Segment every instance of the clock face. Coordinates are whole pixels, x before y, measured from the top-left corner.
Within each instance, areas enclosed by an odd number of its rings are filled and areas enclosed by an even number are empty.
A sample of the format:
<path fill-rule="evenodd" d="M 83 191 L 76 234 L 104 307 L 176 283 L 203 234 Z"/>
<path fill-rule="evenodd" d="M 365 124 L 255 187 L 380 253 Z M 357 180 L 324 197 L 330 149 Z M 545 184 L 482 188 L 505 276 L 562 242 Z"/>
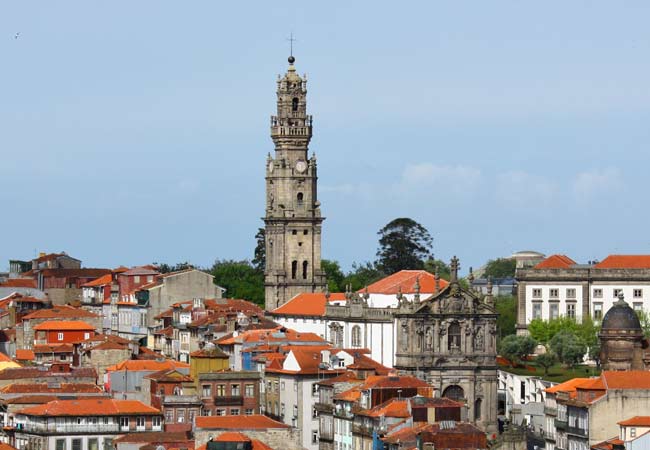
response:
<path fill-rule="evenodd" d="M 268 165 L 268 170 L 269 172 L 273 172 L 274 166 L 274 161 L 270 161 Z"/>
<path fill-rule="evenodd" d="M 301 160 L 298 160 L 296 164 L 296 170 L 300 173 L 301 173 L 305 172 L 307 168 L 307 164 L 305 161 Z"/>

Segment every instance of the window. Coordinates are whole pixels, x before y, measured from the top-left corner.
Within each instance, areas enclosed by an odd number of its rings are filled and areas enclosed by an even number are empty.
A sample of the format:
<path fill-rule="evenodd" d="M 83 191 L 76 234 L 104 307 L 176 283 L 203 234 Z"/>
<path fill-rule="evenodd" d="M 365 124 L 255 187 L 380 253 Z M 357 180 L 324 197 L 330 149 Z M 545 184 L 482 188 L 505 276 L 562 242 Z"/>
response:
<path fill-rule="evenodd" d="M 58 332 L 57 335 L 57 340 L 59 341 L 63 341 L 64 335 L 62 332 Z"/>
<path fill-rule="evenodd" d="M 549 305 L 549 315 L 551 320 L 556 319 L 558 318 L 559 314 L 559 305 L 556 303 Z"/>
<path fill-rule="evenodd" d="M 567 317 L 575 319 L 576 315 L 576 306 L 577 305 L 569 303 L 571 304 L 567 304 L 566 309 L 567 307 L 566 313 Z"/>
<path fill-rule="evenodd" d="M 134 276 L 134 283 L 140 283 L 140 276 Z"/>
<path fill-rule="evenodd" d="M 298 192 L 300 193 L 297 193 L 297 201 L 298 205 L 302 205 L 304 200 L 304 194 L 302 192 Z"/>
<path fill-rule="evenodd" d="M 254 397 L 255 393 L 254 384 L 246 384 L 245 387 L 245 397 Z"/>
<path fill-rule="evenodd" d="M 461 341 L 461 332 L 459 323 L 454 322 L 449 326 L 448 331 L 448 350 L 459 350 Z"/>
<path fill-rule="evenodd" d="M 566 297 L 569 298 L 576 298 L 576 289 L 574 288 L 567 288 L 566 291 Z"/>
<path fill-rule="evenodd" d="M 633 292 L 633 297 L 636 298 L 642 298 L 642 289 L 634 289 Z"/>
<path fill-rule="evenodd" d="M 481 419 L 481 415 L 482 401 L 480 398 L 475 400 L 474 413 L 474 420 L 476 421 L 480 421 Z"/>
<path fill-rule="evenodd" d="M 216 390 L 215 394 L 216 396 L 220 396 L 222 397 L 226 395 L 225 392 L 225 385 L 221 384 L 216 386 Z"/>
<path fill-rule="evenodd" d="M 639 302 L 634 302 L 633 304 L 633 308 L 635 312 L 642 312 L 643 310 L 643 303 Z"/>
<path fill-rule="evenodd" d="M 173 423 L 174 419 L 174 410 L 172 409 L 166 408 L 165 411 L 165 421 L 168 423 Z"/>
<path fill-rule="evenodd" d="M 361 347 L 361 329 L 359 325 L 355 325 L 352 327 L 351 336 L 351 343 L 352 347 L 357 348 Z"/>
<path fill-rule="evenodd" d="M 225 409 L 217 409 L 216 412 L 216 416 L 225 416 L 225 411 L 226 413 Z"/>
<path fill-rule="evenodd" d="M 161 417 L 159 416 L 156 416 L 152 417 L 152 425 L 153 429 L 160 429 L 161 427 Z"/>
<path fill-rule="evenodd" d="M 206 398 L 211 396 L 211 385 L 203 385 L 202 388 L 202 397 Z"/>
<path fill-rule="evenodd" d="M 316 430 L 312 430 L 311 434 L 312 438 L 312 444 L 316 444 L 319 442 L 318 435 L 318 431 Z"/>
<path fill-rule="evenodd" d="M 240 410 L 237 408 L 231 408 L 230 413 L 231 415 L 235 416 L 240 415 Z"/>
<path fill-rule="evenodd" d="M 96 438 L 89 438 L 88 441 L 88 450 L 98 450 L 98 439 Z"/>
<path fill-rule="evenodd" d="M 318 395 L 319 391 L 319 387 L 316 383 L 312 384 L 312 395 Z"/>
<path fill-rule="evenodd" d="M 603 307 L 602 303 L 594 303 L 593 306 L 594 307 L 593 312 L 593 318 L 597 320 L 598 320 L 602 319 L 603 313 Z"/>
<path fill-rule="evenodd" d="M 185 409 L 178 409 L 176 412 L 177 419 L 177 423 L 184 423 L 185 421 Z"/>
<path fill-rule="evenodd" d="M 613 296 L 614 298 L 618 298 L 621 293 L 622 295 L 622 289 L 614 289 L 613 292 Z"/>
<path fill-rule="evenodd" d="M 90 337 L 90 333 L 86 332 L 84 334 L 84 340 L 88 340 Z"/>
<path fill-rule="evenodd" d="M 153 275 L 148 275 L 146 279 L 147 281 L 147 283 L 151 283 L 153 280 Z"/>
<path fill-rule="evenodd" d="M 82 440 L 80 439 L 72 439 L 72 450 L 82 450 Z"/>
<path fill-rule="evenodd" d="M 303 235 L 308 235 L 308 230 L 304 230 L 303 233 Z"/>
<path fill-rule="evenodd" d="M 247 408 L 245 411 L 245 415 L 253 415 L 253 409 L 251 408 Z"/>
<path fill-rule="evenodd" d="M 603 290 L 599 288 L 593 290 L 593 297 L 596 298 L 602 298 L 603 296 Z"/>
<path fill-rule="evenodd" d="M 129 428 L 129 417 L 125 417 L 123 416 L 121 417 L 120 418 L 120 426 L 123 430 Z"/>
<path fill-rule="evenodd" d="M 295 96 L 292 100 L 292 110 L 293 112 L 297 112 L 298 111 L 299 99 L 296 97 Z"/>
<path fill-rule="evenodd" d="M 636 438 L 636 429 L 635 427 L 631 427 L 630 430 L 630 437 L 634 438 L 635 436 Z"/>
<path fill-rule="evenodd" d="M 317 418 L 318 416 L 318 411 L 314 406 L 312 409 L 312 418 Z"/>
<path fill-rule="evenodd" d="M 295 259 L 293 262 L 292 260 L 292 270 L 291 268 L 292 275 L 292 279 L 296 279 L 296 278 L 298 263 Z"/>
<path fill-rule="evenodd" d="M 532 296 L 535 298 L 541 298 L 542 296 L 542 289 L 538 288 L 534 288 L 532 291 Z"/>
<path fill-rule="evenodd" d="M 281 417 L 283 417 L 285 413 L 285 404 L 283 403 L 281 403 L 280 414 Z"/>
<path fill-rule="evenodd" d="M 533 306 L 533 319 L 541 319 L 542 315 L 542 305 L 539 303 L 534 303 Z"/>
<path fill-rule="evenodd" d="M 66 440 L 64 439 L 56 439 L 55 448 L 55 450 L 66 450 Z"/>
<path fill-rule="evenodd" d="M 308 267 L 308 263 L 307 261 L 303 261 L 302 268 L 302 275 L 303 279 L 307 279 Z"/>
<path fill-rule="evenodd" d="M 285 389 L 285 383 L 283 380 L 281 383 L 281 390 L 284 391 Z"/>
<path fill-rule="evenodd" d="M 136 417 L 136 429 L 141 430 L 143 430 L 145 427 L 145 417 L 143 416 L 140 416 Z"/>
<path fill-rule="evenodd" d="M 240 385 L 238 384 L 234 384 L 232 385 L 231 386 L 231 395 L 234 396 L 240 396 Z"/>
<path fill-rule="evenodd" d="M 558 298 L 559 296 L 559 289 L 555 288 L 553 288 L 549 290 L 549 296 L 552 298 Z"/>
<path fill-rule="evenodd" d="M 112 442 L 112 438 L 110 437 L 105 437 L 104 440 L 104 450 L 111 450 L 113 449 Z"/>

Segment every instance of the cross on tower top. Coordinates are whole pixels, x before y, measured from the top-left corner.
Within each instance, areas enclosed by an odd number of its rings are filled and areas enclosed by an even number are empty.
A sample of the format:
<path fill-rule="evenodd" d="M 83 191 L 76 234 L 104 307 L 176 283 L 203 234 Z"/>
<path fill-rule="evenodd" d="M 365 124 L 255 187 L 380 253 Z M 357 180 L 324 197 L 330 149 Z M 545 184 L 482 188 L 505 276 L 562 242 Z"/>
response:
<path fill-rule="evenodd" d="M 459 263 L 459 259 L 455 256 L 451 259 L 450 270 L 451 268 L 451 281 L 454 282 L 458 281 L 458 271 L 460 267 Z"/>
<path fill-rule="evenodd" d="M 289 62 L 292 63 L 296 60 L 295 59 L 293 56 L 293 43 L 298 40 L 296 40 L 293 36 L 293 33 L 291 33 L 289 38 L 285 39 L 290 42 L 290 53 Z"/>

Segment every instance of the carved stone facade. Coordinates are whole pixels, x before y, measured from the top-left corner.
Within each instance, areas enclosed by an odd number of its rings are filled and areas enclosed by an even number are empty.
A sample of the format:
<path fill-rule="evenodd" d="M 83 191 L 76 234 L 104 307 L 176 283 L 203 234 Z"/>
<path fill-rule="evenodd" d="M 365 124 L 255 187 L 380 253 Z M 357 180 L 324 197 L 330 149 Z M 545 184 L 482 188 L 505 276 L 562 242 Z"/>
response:
<path fill-rule="evenodd" d="M 266 244 L 265 293 L 265 307 L 270 311 L 285 303 L 297 294 L 304 292 L 323 292 L 326 284 L 325 275 L 321 268 L 321 228 L 323 220 L 317 195 L 317 167 L 315 154 L 308 158 L 308 145 L 312 136 L 312 116 L 307 114 L 306 103 L 306 79 L 297 74 L 294 65 L 294 58 L 290 56 L 288 72 L 277 81 L 277 115 L 271 116 L 271 136 L 275 145 L 275 155 L 267 157 L 266 178 L 266 213 L 264 217 Z"/>
<path fill-rule="evenodd" d="M 486 295 L 462 288 L 458 281 L 458 258 L 453 258 L 451 264 L 452 272 L 450 284 L 438 293 L 421 302 L 418 300 L 400 302 L 399 311 L 395 314 L 396 340 L 396 368 L 427 380 L 437 388 L 442 396 L 465 402 L 468 409 L 468 419 L 487 432 L 495 432 L 497 428 L 497 374 L 496 351 L 497 317 L 490 285 Z"/>

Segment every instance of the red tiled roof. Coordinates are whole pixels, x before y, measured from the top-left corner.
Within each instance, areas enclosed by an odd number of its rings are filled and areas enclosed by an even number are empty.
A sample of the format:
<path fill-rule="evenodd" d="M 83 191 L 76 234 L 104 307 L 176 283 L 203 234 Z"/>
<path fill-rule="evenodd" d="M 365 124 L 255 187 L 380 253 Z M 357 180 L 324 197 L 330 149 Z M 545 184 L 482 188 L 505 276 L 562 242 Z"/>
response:
<path fill-rule="evenodd" d="M 33 288 L 37 288 L 37 283 L 35 279 L 29 278 L 11 278 L 0 284 L 0 287 L 14 287 Z"/>
<path fill-rule="evenodd" d="M 6 404 L 20 404 L 24 405 L 45 404 L 59 399 L 56 395 L 51 395 L 35 394 L 33 395 L 26 395 L 20 396 L 5 400 Z"/>
<path fill-rule="evenodd" d="M 603 371 L 601 375 L 606 389 L 650 389 L 650 371 L 633 370 L 629 371 Z"/>
<path fill-rule="evenodd" d="M 17 450 L 16 448 L 6 443 L 2 442 L 0 442 L 0 450 Z"/>
<path fill-rule="evenodd" d="M 550 387 L 545 390 L 546 393 L 555 393 L 559 392 L 576 393 L 576 387 L 591 380 L 588 378 L 575 378 L 564 382 Z"/>
<path fill-rule="evenodd" d="M 113 274 L 109 273 L 107 274 L 102 276 L 82 285 L 82 287 L 91 287 L 102 286 L 113 283 L 112 282 L 112 275 Z"/>
<path fill-rule="evenodd" d="M 59 376 L 63 373 L 70 374 L 71 377 L 80 378 L 87 378 L 95 380 L 97 377 L 97 371 L 92 367 L 71 368 L 69 371 L 63 372 L 59 369 L 59 365 L 55 364 L 47 370 L 40 370 L 44 367 L 27 367 L 7 368 L 1 371 L 0 372 L 0 380 L 13 380 L 35 378 L 41 378 L 53 376 Z"/>
<path fill-rule="evenodd" d="M 281 306 L 272 311 L 272 314 L 279 315 L 294 315 L 317 316 L 323 316 L 325 313 L 327 300 L 325 293 L 300 293 Z M 339 301 L 345 301 L 345 293 L 332 293 L 329 300 L 330 302 Z"/>
<path fill-rule="evenodd" d="M 162 361 L 150 360 L 126 360 L 109 367 L 105 371 L 119 371 L 123 370 L 134 371 L 158 371 L 166 369 L 190 368 L 189 364 L 177 361 L 169 360 Z"/>
<path fill-rule="evenodd" d="M 193 378 L 188 375 L 183 374 L 174 369 L 163 369 L 163 370 L 144 376 L 149 379 L 153 379 L 159 382 L 193 382 Z"/>
<path fill-rule="evenodd" d="M 187 441 L 189 436 L 187 432 L 181 432 L 155 431 L 153 432 L 144 432 L 128 433 L 114 439 L 113 442 L 128 443 L 158 443 L 156 444 L 183 442 Z"/>
<path fill-rule="evenodd" d="M 44 277 L 71 278 L 97 278 L 102 276 L 108 273 L 112 273 L 110 269 L 85 268 L 71 269 L 67 269 L 62 268 L 58 269 L 44 269 L 39 272 Z"/>
<path fill-rule="evenodd" d="M 536 265 L 533 269 L 565 269 L 577 263 L 571 259 L 567 255 L 555 254 L 548 257 Z"/>
<path fill-rule="evenodd" d="M 90 399 L 67 400 L 57 400 L 46 404 L 23 409 L 16 414 L 20 414 L 38 416 L 85 416 L 126 415 L 142 414 L 153 415 L 159 415 L 162 413 L 157 409 L 149 406 L 139 401 L 132 400 L 98 399 Z"/>
<path fill-rule="evenodd" d="M 17 360 L 28 361 L 32 361 L 36 358 L 35 357 L 33 350 L 23 349 L 17 349 L 16 352 L 16 358 Z"/>
<path fill-rule="evenodd" d="M 243 415 L 241 416 L 197 416 L 195 419 L 196 428 L 219 429 L 246 430 L 258 429 L 291 428 L 287 425 L 263 415 Z"/>
<path fill-rule="evenodd" d="M 66 318 L 98 318 L 97 315 L 86 310 L 67 305 L 59 305 L 52 308 L 38 310 L 24 316 L 23 319 L 43 319 Z"/>
<path fill-rule="evenodd" d="M 256 439 L 252 439 L 242 433 L 238 432 L 225 432 L 220 435 L 212 441 L 221 442 L 229 442 L 233 443 L 240 442 L 250 442 L 253 450 L 273 450 L 272 448 L 260 441 Z"/>
<path fill-rule="evenodd" d="M 364 381 L 357 378 L 354 372 L 350 371 L 347 371 L 335 377 L 324 380 L 317 383 L 319 385 L 331 386 L 337 383 L 360 383 Z"/>
<path fill-rule="evenodd" d="M 635 416 L 628 419 L 618 422 L 617 421 L 618 425 L 625 426 L 649 427 L 650 427 L 650 416 Z"/>
<path fill-rule="evenodd" d="M 130 350 L 128 344 L 122 344 L 117 342 L 111 341 L 105 341 L 95 346 L 88 349 L 88 350 L 92 351 L 99 350 Z"/>
<path fill-rule="evenodd" d="M 160 272 L 152 268 L 154 266 L 142 266 L 138 267 L 135 267 L 126 271 L 121 273 L 121 275 L 126 276 L 131 276 L 154 275 L 159 275 Z"/>
<path fill-rule="evenodd" d="M 415 294 L 415 282 L 419 280 L 420 288 L 420 292 L 424 294 L 435 293 L 435 276 L 427 271 L 421 270 L 401 270 L 370 285 L 367 288 L 368 294 L 377 294 L 392 295 L 397 294 L 400 290 L 404 294 Z M 446 287 L 449 283 L 445 280 L 440 279 L 439 284 L 440 290 Z M 358 292 L 366 292 L 365 288 Z"/>
<path fill-rule="evenodd" d="M 617 268 L 624 269 L 650 269 L 650 255 L 608 255 L 605 259 L 594 266 L 595 268 L 602 269 L 613 269 Z"/>
<path fill-rule="evenodd" d="M 94 384 L 86 383 L 62 383 L 57 387 L 53 387 L 47 383 L 13 383 L 0 388 L 0 393 L 4 394 L 29 393 L 45 394 L 48 393 L 102 393 L 103 391 L 100 387 Z"/>
<path fill-rule="evenodd" d="M 427 390 L 428 396 L 434 388 L 424 381 L 412 376 L 396 376 L 370 375 L 362 383 L 350 389 L 339 394 L 333 398 L 346 401 L 355 401 L 359 399 L 361 391 L 365 390 L 374 389 L 399 388 L 405 389 L 414 388 Z"/>
<path fill-rule="evenodd" d="M 44 345 L 34 345 L 33 350 L 34 354 L 51 354 L 58 353 L 56 354 L 65 353 L 73 353 L 73 348 L 72 344 L 54 344 L 48 345 L 42 344 Z"/>
<path fill-rule="evenodd" d="M 279 343 L 302 342 L 321 343 L 326 344 L 326 340 L 314 333 L 302 333 L 295 330 L 281 327 L 271 329 L 258 329 L 245 331 L 235 336 L 231 334 L 223 337 L 215 342 L 223 345 L 231 345 L 237 343 Z"/>
<path fill-rule="evenodd" d="M 83 321 L 45 321 L 35 326 L 33 330 L 40 331 L 51 331 L 64 330 L 73 331 L 77 330 L 81 331 L 88 330 L 93 330 L 96 328 Z"/>

